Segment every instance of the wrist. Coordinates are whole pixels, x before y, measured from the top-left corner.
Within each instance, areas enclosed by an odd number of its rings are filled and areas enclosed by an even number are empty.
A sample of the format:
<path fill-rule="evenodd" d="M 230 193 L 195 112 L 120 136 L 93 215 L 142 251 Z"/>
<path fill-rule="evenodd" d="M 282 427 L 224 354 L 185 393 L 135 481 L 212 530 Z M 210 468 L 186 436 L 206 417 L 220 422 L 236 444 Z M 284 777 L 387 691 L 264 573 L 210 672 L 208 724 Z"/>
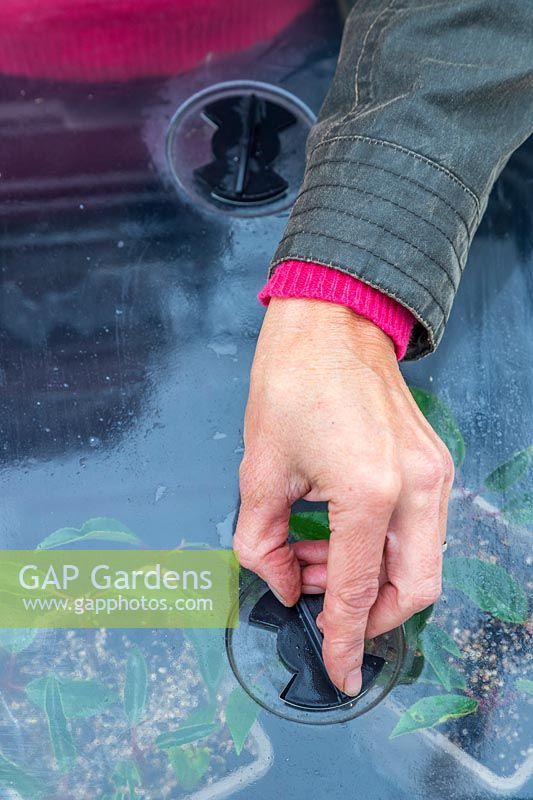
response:
<path fill-rule="evenodd" d="M 370 321 L 388 336 L 394 344 L 397 359 L 401 360 L 405 355 L 415 322 L 412 313 L 395 299 L 374 287 L 345 272 L 321 264 L 289 260 L 278 265 L 259 294 L 260 301 L 267 306 L 273 298 L 286 298 L 318 300 L 330 305 L 343 306 L 353 312 L 359 317 Z"/>
<path fill-rule="evenodd" d="M 306 298 L 282 298 L 272 297 L 266 313 L 264 327 L 267 332 L 284 340 L 282 346 L 288 356 L 295 347 L 305 347 L 312 354 L 328 351 L 340 357 L 349 354 L 364 362 L 382 364 L 391 362 L 397 371 L 397 363 L 394 345 L 391 339 L 380 327 L 370 320 L 358 314 L 348 307 Z"/>

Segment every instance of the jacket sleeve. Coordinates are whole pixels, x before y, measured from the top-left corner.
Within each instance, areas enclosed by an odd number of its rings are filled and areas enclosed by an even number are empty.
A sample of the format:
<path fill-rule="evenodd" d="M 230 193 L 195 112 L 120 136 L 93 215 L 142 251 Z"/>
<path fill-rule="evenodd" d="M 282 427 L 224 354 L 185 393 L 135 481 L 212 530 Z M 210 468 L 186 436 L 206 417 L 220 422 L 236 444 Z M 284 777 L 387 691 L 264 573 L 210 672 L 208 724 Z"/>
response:
<path fill-rule="evenodd" d="M 347 19 L 335 78 L 307 142 L 307 161 L 303 184 L 270 268 L 270 276 L 279 263 L 291 259 L 318 263 L 348 273 L 395 299 L 412 312 L 417 321 L 406 356 L 414 359 L 434 350 L 442 336 L 472 240 L 486 206 L 490 189 L 512 153 L 533 131 L 533 0 L 359 0 Z"/>

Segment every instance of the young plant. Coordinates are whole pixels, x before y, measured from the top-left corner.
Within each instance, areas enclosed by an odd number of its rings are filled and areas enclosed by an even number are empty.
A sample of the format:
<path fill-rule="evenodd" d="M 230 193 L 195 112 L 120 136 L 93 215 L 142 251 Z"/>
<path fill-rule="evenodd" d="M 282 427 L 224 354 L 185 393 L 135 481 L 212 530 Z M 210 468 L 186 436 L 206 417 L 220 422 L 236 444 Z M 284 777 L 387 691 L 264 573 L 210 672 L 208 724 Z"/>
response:
<path fill-rule="evenodd" d="M 222 630 L 188 629 L 187 636 L 195 652 L 199 669 L 202 675 L 208 700 L 206 704 L 194 710 L 178 728 L 161 735 L 156 740 L 155 744 L 158 749 L 165 751 L 180 783 L 186 789 L 191 789 L 200 782 L 208 768 L 213 751 L 202 742 L 222 730 L 224 723 L 217 714 L 217 698 L 224 678 L 227 672 L 227 664 Z M 241 754 L 251 729 L 261 709 L 240 687 L 236 687 L 229 695 L 225 703 L 222 716 L 233 740 L 234 748 L 237 757 Z"/>
<path fill-rule="evenodd" d="M 95 716 L 116 703 L 118 712 L 120 703 L 130 731 L 132 759 L 118 761 L 110 776 L 114 790 L 101 800 L 138 800 L 138 788 L 142 785 L 141 762 L 152 751 L 164 751 L 180 785 L 186 790 L 194 788 L 208 771 L 215 750 L 204 742 L 211 737 L 221 733 L 226 726 L 232 738 L 236 755 L 240 755 L 260 709 L 238 686 L 226 698 L 225 708 L 219 708 L 219 691 L 228 670 L 223 631 L 191 629 L 185 633 L 194 650 L 208 700 L 188 716 L 180 727 L 156 737 L 152 745 L 141 751 L 137 743 L 137 728 L 145 720 L 149 681 L 149 668 L 145 656 L 137 646 L 128 653 L 122 697 L 96 679 L 76 680 L 51 672 L 15 689 L 25 692 L 27 698 L 41 710 L 47 720 L 51 752 L 59 775 L 64 776 L 74 768 L 76 759 L 76 746 L 71 726 L 73 720 Z M 47 536 L 35 549 L 42 550 L 75 546 L 86 541 L 98 541 L 137 547 L 142 545 L 138 536 L 117 519 L 97 517 L 87 521 L 79 528 L 62 528 Z M 5 758 L 0 752 L 0 785 L 16 792 L 24 800 L 42 800 L 48 793 L 38 776 Z M 17 654 L 31 646 L 39 632 L 35 629 L 0 630 L 0 650 L 5 652 L 7 661 L 6 678 L 10 680 L 15 667 Z M 181 547 L 190 546 L 183 541 Z"/>

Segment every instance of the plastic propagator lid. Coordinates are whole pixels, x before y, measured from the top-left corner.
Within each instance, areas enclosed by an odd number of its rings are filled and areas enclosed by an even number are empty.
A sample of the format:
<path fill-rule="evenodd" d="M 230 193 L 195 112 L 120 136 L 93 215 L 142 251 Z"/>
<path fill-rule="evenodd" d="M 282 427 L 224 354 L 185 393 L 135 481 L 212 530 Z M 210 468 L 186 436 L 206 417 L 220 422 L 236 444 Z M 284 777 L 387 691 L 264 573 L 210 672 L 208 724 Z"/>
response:
<path fill-rule="evenodd" d="M 277 600 L 264 582 L 254 577 L 243 591 L 240 598 L 239 627 L 227 630 L 226 641 L 229 659 L 236 677 L 250 696 L 266 709 L 283 718 L 308 724 L 328 724 L 347 721 L 358 716 L 376 705 L 390 690 L 399 676 L 404 659 L 405 645 L 403 632 L 400 628 L 366 643 L 362 669 L 362 690 L 355 699 L 340 692 L 329 679 L 322 657 L 322 636 L 316 624 L 316 618 L 323 608 L 323 595 L 304 595 L 294 607 L 287 608 Z"/>

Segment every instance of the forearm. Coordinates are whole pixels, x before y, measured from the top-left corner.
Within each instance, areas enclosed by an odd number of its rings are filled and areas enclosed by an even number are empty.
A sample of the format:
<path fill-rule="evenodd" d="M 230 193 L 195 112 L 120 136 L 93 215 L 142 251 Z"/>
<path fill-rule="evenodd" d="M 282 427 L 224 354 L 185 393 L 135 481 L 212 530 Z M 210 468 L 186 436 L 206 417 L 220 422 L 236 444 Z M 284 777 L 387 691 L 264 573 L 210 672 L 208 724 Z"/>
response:
<path fill-rule="evenodd" d="M 395 299 L 417 319 L 406 357 L 415 358 L 434 349 L 442 336 L 472 240 L 494 181 L 513 151 L 533 129 L 533 4 L 528 0 L 452 0 L 431 4 L 408 0 L 401 5 L 378 0 L 357 3 L 347 22 L 337 72 L 317 124 L 309 136 L 305 179 L 285 233 L 272 262 L 271 273 L 286 260 L 311 261 L 340 270 Z"/>

